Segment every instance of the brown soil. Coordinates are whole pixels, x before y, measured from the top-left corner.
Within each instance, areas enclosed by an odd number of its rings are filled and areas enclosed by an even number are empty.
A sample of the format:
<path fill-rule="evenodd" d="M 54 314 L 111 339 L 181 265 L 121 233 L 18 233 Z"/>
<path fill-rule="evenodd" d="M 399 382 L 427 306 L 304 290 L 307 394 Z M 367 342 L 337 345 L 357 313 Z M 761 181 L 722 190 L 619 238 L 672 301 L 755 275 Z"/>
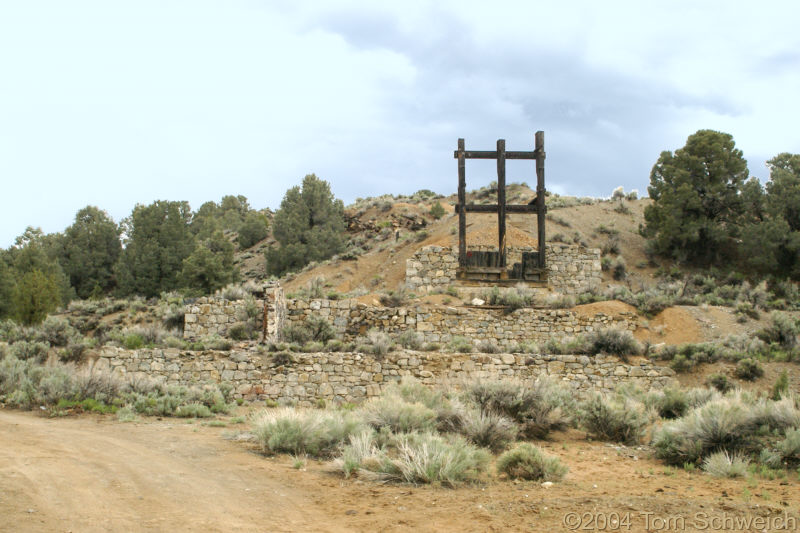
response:
<path fill-rule="evenodd" d="M 4 489 L 0 499 L 0 531 L 545 531 L 564 531 L 563 520 L 568 513 L 579 513 L 583 518 L 608 516 L 612 513 L 631 518 L 629 531 L 644 531 L 658 519 L 684 517 L 687 531 L 699 530 L 696 512 L 716 516 L 779 516 L 785 511 L 796 512 L 800 503 L 800 479 L 791 472 L 785 480 L 718 480 L 698 472 L 669 468 L 651 458 L 648 450 L 588 442 L 580 431 L 571 431 L 539 444 L 549 453 L 560 457 L 571 469 L 565 480 L 547 488 L 536 482 L 511 482 L 492 476 L 483 483 L 455 488 L 385 485 L 343 478 L 323 463 L 312 461 L 297 471 L 290 456 L 264 457 L 246 444 L 222 439 L 222 429 L 184 421 L 148 419 L 140 423 L 121 424 L 110 417 L 85 416 L 53 419 L 12 411 L 0 411 L 0 467 Z"/>

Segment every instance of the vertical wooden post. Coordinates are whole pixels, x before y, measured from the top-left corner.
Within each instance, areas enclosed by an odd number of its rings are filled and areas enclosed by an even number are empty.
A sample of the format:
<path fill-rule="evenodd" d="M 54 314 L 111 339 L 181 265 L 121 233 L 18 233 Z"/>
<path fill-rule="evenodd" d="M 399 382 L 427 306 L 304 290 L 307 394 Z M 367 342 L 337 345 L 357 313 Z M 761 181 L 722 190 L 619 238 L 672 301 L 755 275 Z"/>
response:
<path fill-rule="evenodd" d="M 459 235 L 459 267 L 464 268 L 466 265 L 466 194 L 465 171 L 465 140 L 459 137 L 458 142 L 458 193 L 459 215 L 458 225 Z"/>
<path fill-rule="evenodd" d="M 544 139 L 544 131 L 536 131 L 535 136 L 536 171 L 537 177 L 537 214 L 538 236 L 539 264 L 540 268 L 546 268 L 546 249 L 545 226 L 546 214 L 545 207 L 544 164 L 545 160 Z"/>
<path fill-rule="evenodd" d="M 497 174 L 498 178 L 497 182 L 498 220 L 498 229 L 500 260 L 500 267 L 506 267 L 506 171 L 505 139 L 497 139 Z"/>

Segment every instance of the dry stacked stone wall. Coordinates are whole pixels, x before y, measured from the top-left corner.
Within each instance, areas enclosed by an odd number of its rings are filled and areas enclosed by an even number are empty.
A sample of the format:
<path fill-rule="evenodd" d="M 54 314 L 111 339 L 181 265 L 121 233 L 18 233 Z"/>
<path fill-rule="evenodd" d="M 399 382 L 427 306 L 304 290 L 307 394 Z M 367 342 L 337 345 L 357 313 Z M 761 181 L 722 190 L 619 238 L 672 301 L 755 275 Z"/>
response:
<path fill-rule="evenodd" d="M 283 291 L 279 284 L 273 282 L 266 285 L 262 297 L 253 299 L 233 300 L 217 297 L 206 297 L 200 298 L 187 306 L 184 318 L 184 338 L 188 340 L 196 340 L 209 335 L 226 336 L 230 327 L 237 323 L 245 321 L 248 316 L 247 306 L 255 306 L 258 310 L 257 321 L 260 329 L 263 322 L 263 312 L 266 301 L 267 315 L 267 338 L 276 341 L 283 327 L 286 313 L 286 302 Z"/>
<path fill-rule="evenodd" d="M 291 362 L 282 361 L 269 353 L 261 353 L 257 350 L 225 352 L 206 351 L 198 352 L 164 349 L 127 350 L 113 347 L 105 347 L 100 350 L 96 365 L 110 369 L 114 374 L 155 377 L 175 385 L 228 382 L 233 385 L 236 397 L 252 400 L 268 399 L 308 406 L 319 400 L 338 402 L 359 402 L 378 395 L 387 384 L 400 380 L 404 376 L 412 376 L 429 385 L 466 379 L 516 379 L 529 380 L 541 375 L 548 375 L 574 389 L 578 395 L 593 391 L 610 391 L 622 383 L 633 383 L 647 390 L 662 388 L 672 382 L 674 373 L 671 369 L 657 366 L 648 361 L 628 365 L 612 356 L 539 355 L 501 354 L 448 354 L 402 351 L 390 353 L 382 357 L 358 353 L 293 353 Z"/>
<path fill-rule="evenodd" d="M 420 333 L 426 342 L 441 343 L 449 342 L 454 337 L 464 337 L 475 342 L 490 340 L 503 347 L 509 347 L 522 343 L 543 343 L 552 337 L 563 338 L 603 328 L 627 329 L 633 332 L 636 328 L 636 317 L 628 312 L 612 316 L 600 313 L 589 316 L 570 310 L 523 308 L 507 314 L 506 310 L 440 306 L 418 306 L 391 308 L 365 305 L 354 300 L 324 300 L 287 300 L 287 322 L 301 323 L 311 316 L 321 316 L 330 322 L 344 340 L 353 340 L 373 328 L 394 335 L 410 330 Z"/>
<path fill-rule="evenodd" d="M 588 291 L 601 283 L 601 253 L 599 249 L 559 243 L 553 243 L 546 246 L 546 257 L 548 269 L 548 284 L 554 290 L 564 294 L 578 294 Z M 455 282 L 458 267 L 457 250 L 453 248 L 430 245 L 422 248 L 406 261 L 406 285 L 410 290 L 421 293 L 427 293 L 444 290 Z M 509 265 L 519 262 L 522 252 L 536 251 L 529 247 L 508 247 L 507 252 L 507 261 Z M 492 250 L 487 246 L 476 246 L 469 250 Z"/>

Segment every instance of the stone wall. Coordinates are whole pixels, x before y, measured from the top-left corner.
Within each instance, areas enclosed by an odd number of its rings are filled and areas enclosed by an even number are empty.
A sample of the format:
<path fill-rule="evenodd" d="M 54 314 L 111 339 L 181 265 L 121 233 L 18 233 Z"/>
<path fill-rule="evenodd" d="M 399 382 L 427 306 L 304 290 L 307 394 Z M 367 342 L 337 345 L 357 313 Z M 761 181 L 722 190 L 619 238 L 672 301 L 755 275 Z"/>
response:
<path fill-rule="evenodd" d="M 352 340 L 373 328 L 394 335 L 409 330 L 416 331 L 423 335 L 426 342 L 447 343 L 455 336 L 465 337 L 474 341 L 492 340 L 505 347 L 520 343 L 542 343 L 553 337 L 559 338 L 572 336 L 597 329 L 609 327 L 634 331 L 636 327 L 636 316 L 624 313 L 614 316 L 599 313 L 589 317 L 570 310 L 560 310 L 525 308 L 509 313 L 499 309 L 490 309 L 438 306 L 417 306 L 393 308 L 370 306 L 351 300 L 287 300 L 287 322 L 302 322 L 311 315 L 323 317 L 331 323 L 344 340 Z"/>
<path fill-rule="evenodd" d="M 598 285 L 601 281 L 601 251 L 598 249 L 560 243 L 551 243 L 546 246 L 546 258 L 548 269 L 548 284 L 554 290 L 564 294 L 580 294 Z M 429 293 L 438 290 L 443 290 L 455 283 L 458 266 L 457 249 L 437 246 L 424 246 L 406 261 L 406 285 L 412 292 Z M 509 265 L 519 261 L 523 251 L 535 251 L 534 247 L 508 247 L 507 252 L 507 261 Z M 485 246 L 470 247 L 470 250 L 489 250 L 494 248 Z"/>
<path fill-rule="evenodd" d="M 266 285 L 260 298 L 236 300 L 230 300 L 219 297 L 203 297 L 186 306 L 186 312 L 184 318 L 184 338 L 188 340 L 196 340 L 208 335 L 226 336 L 230 327 L 237 323 L 246 321 L 249 315 L 248 306 L 256 306 L 257 312 L 255 319 L 261 331 L 263 320 L 263 312 L 266 301 L 267 317 L 267 340 L 276 340 L 283 329 L 286 311 L 286 302 L 282 288 L 278 283 L 271 282 Z"/>
<path fill-rule="evenodd" d="M 634 383 L 647 390 L 662 388 L 671 383 L 674 373 L 671 369 L 656 366 L 647 361 L 628 365 L 611 356 L 539 355 L 535 356 L 515 354 L 450 354 L 401 351 L 391 352 L 382 358 L 358 353 L 310 353 L 292 354 L 293 362 L 285 365 L 276 365 L 272 354 L 257 351 L 215 352 L 211 351 L 193 352 L 174 349 L 143 349 L 134 351 L 111 347 L 100 349 L 97 365 L 110 369 L 116 374 L 154 377 L 164 379 L 168 384 L 189 385 L 207 382 L 228 382 L 234 386 L 235 396 L 251 400 L 269 399 L 309 406 L 319 399 L 335 402 L 357 402 L 378 395 L 386 385 L 408 375 L 430 385 L 464 379 L 532 379 L 540 375 L 548 375 L 583 394 L 592 391 L 609 391 L 623 383 Z"/>

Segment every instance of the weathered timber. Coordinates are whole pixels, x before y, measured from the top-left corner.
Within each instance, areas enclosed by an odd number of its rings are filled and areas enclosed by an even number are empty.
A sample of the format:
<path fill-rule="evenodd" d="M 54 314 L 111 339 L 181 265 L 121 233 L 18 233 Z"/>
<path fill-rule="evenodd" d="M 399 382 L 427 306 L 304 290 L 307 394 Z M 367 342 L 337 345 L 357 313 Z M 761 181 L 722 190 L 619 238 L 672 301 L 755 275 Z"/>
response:
<path fill-rule="evenodd" d="M 535 134 L 535 152 L 537 153 L 536 162 L 537 186 L 537 197 L 536 197 L 538 209 L 537 214 L 538 237 L 537 243 L 539 254 L 539 268 L 546 268 L 545 239 L 545 196 L 546 192 L 545 187 L 544 161 L 546 156 L 544 148 L 544 131 L 537 131 Z"/>
<path fill-rule="evenodd" d="M 506 205 L 505 210 L 507 214 L 530 213 L 537 213 L 539 208 L 536 204 L 527 204 L 523 205 L 509 204 L 511 205 Z M 467 204 L 463 209 L 468 213 L 472 212 L 477 213 L 494 213 L 498 212 L 498 206 L 495 204 L 484 205 L 474 204 Z M 456 213 L 460 212 L 460 205 L 455 206 Z"/>
<path fill-rule="evenodd" d="M 498 213 L 498 239 L 500 255 L 500 267 L 506 267 L 506 255 L 505 251 L 506 245 L 506 202 L 505 143 L 504 139 L 497 140 L 497 163 L 498 185 L 498 197 L 497 201 Z"/>
<path fill-rule="evenodd" d="M 461 137 L 458 141 L 458 150 L 457 154 L 458 162 L 458 203 L 459 207 L 463 207 L 466 202 L 465 164 L 465 159 L 464 155 L 465 147 L 465 140 Z M 459 264 L 464 265 L 466 261 L 466 214 L 464 209 L 460 209 L 458 225 L 459 229 Z"/>

